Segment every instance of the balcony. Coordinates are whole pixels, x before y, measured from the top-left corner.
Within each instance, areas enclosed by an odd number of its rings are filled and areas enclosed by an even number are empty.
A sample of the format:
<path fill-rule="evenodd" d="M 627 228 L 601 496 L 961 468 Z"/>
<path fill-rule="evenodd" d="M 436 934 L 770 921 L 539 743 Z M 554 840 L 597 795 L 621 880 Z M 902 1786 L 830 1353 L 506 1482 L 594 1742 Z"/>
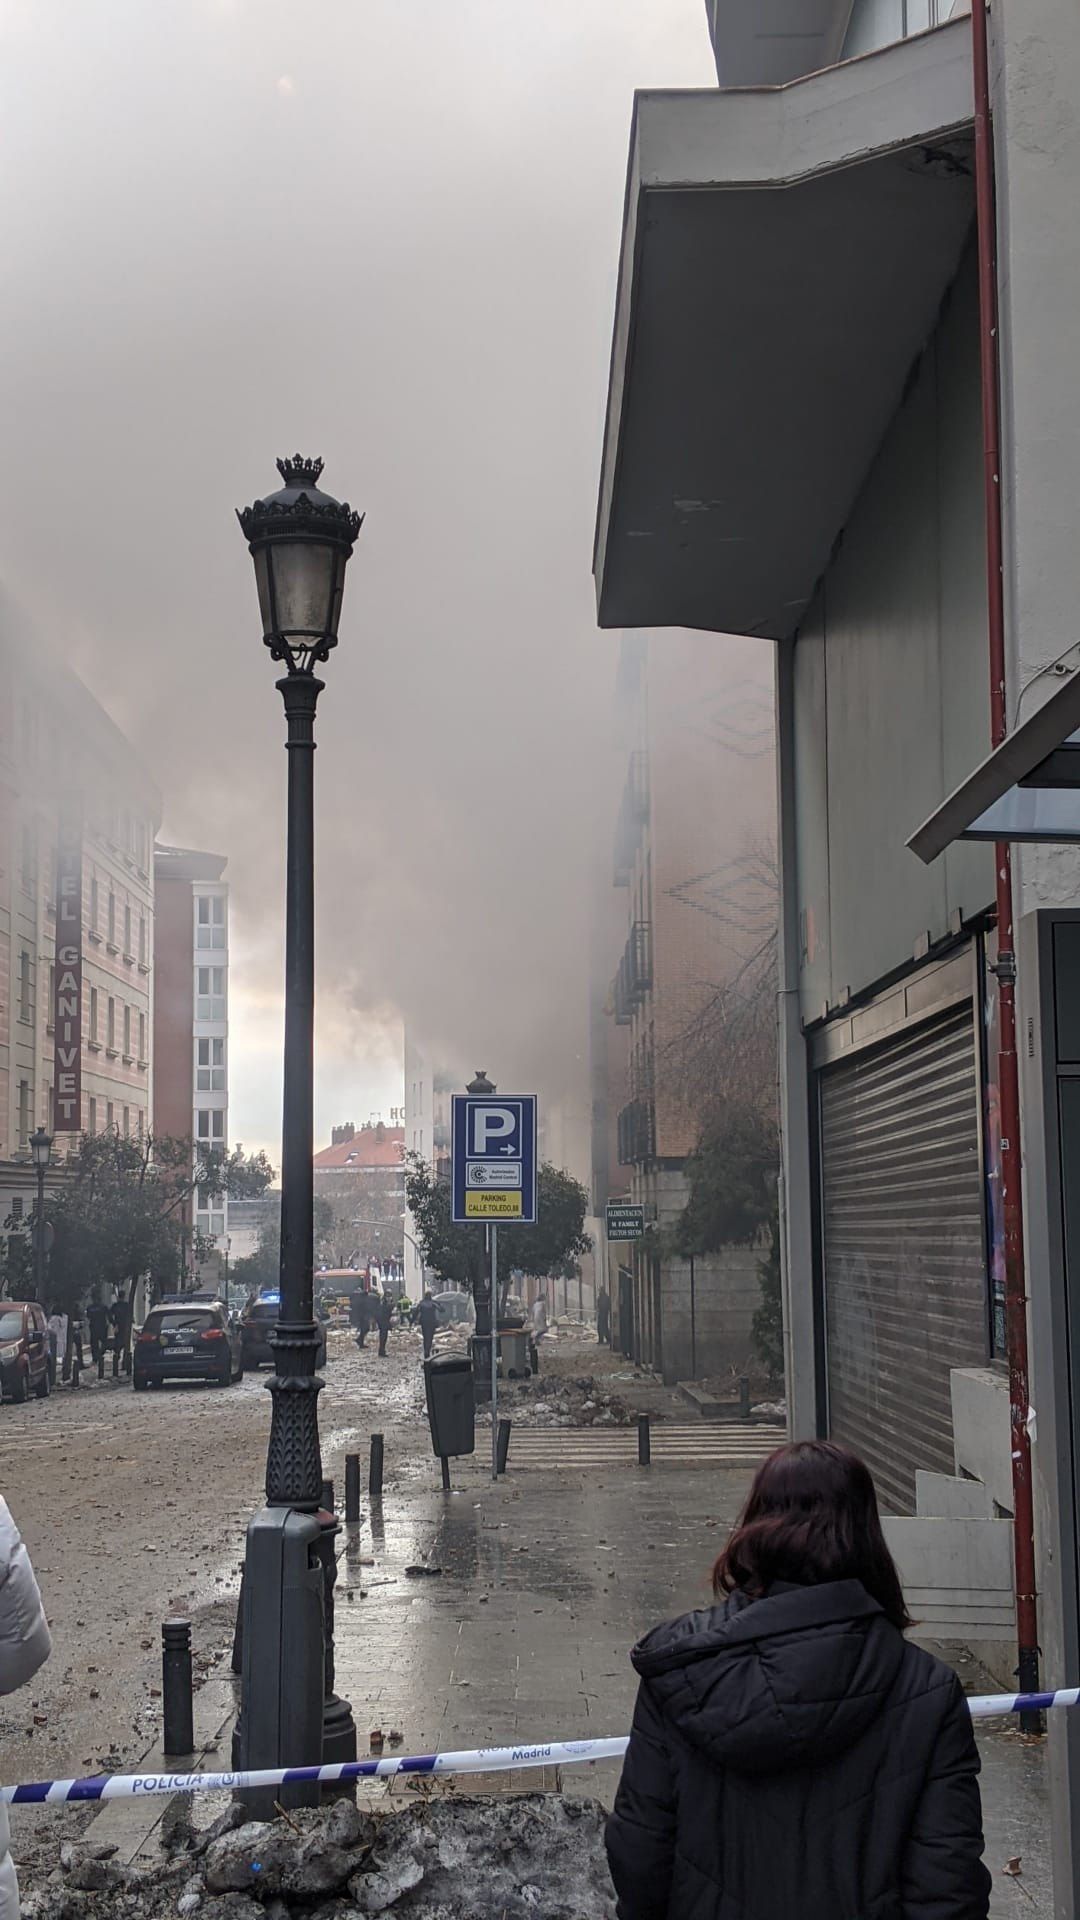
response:
<path fill-rule="evenodd" d="M 614 1010 L 616 1023 L 625 1025 L 631 1022 L 635 1010 L 653 986 L 651 927 L 649 922 L 635 922 L 631 927 L 614 982 Z"/>
<path fill-rule="evenodd" d="M 618 1160 L 621 1166 L 638 1165 L 655 1157 L 656 1145 L 655 1109 L 651 1100 L 634 1099 L 620 1110 L 617 1120 Z"/>

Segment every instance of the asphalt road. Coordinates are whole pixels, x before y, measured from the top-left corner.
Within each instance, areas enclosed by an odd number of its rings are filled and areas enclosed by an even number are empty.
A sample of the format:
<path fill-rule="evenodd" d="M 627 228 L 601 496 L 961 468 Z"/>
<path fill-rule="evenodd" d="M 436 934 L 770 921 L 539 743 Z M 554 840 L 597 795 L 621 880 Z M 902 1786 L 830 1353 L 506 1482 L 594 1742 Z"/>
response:
<path fill-rule="evenodd" d="M 0 1407 L 0 1487 L 28 1544 L 53 1631 L 54 1655 L 29 1687 L 0 1701 L 0 1780 L 6 1783 L 128 1767 L 152 1743 L 160 1728 L 160 1623 L 174 1613 L 191 1618 L 197 1669 L 210 1670 L 230 1645 L 246 1519 L 261 1501 L 270 1409 L 265 1370 L 227 1389 L 185 1383 L 136 1397 L 127 1384 L 89 1382 L 78 1391 L 58 1390 L 48 1401 Z M 380 1362 L 372 1344 L 359 1354 L 348 1332 L 332 1333 L 320 1409 L 326 1473 L 340 1473 L 346 1448 L 365 1449 L 371 1429 L 399 1433 L 388 1453 L 390 1475 L 405 1473 L 424 1439 L 419 1335 L 394 1334 L 388 1359 Z"/>

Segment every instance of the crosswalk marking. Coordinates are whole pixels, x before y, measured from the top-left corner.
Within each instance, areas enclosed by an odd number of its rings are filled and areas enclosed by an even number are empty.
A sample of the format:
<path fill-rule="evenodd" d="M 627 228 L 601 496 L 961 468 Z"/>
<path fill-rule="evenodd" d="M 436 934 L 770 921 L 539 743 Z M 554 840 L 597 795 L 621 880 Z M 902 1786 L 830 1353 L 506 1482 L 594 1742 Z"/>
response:
<path fill-rule="evenodd" d="M 755 1468 L 787 1437 L 781 1425 L 678 1425 L 657 1423 L 650 1430 L 652 1464 L 690 1467 Z M 511 1473 L 516 1468 L 557 1468 L 569 1471 L 638 1463 L 637 1427 L 575 1428 L 538 1429 L 519 1425 L 512 1430 L 508 1464 Z"/>

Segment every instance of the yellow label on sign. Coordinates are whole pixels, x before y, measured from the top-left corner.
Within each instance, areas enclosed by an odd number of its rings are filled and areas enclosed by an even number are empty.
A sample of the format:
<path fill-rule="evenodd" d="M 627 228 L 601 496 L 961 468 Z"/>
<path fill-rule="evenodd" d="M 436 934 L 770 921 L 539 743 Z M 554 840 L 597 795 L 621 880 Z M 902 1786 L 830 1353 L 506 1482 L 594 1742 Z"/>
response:
<path fill-rule="evenodd" d="M 520 1191 L 495 1192 L 469 1189 L 465 1195 L 465 1213 L 468 1218 L 520 1218 L 522 1214 L 522 1195 Z"/>

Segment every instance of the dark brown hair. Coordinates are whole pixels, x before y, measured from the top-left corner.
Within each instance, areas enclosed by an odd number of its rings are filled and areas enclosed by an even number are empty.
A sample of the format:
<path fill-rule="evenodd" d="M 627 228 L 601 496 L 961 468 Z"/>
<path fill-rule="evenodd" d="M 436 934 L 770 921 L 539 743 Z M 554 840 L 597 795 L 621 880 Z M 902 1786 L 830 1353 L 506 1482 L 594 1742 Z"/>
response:
<path fill-rule="evenodd" d="M 760 1598 L 775 1581 L 808 1586 L 846 1579 L 858 1580 L 900 1631 L 911 1625 L 897 1571 L 883 1535 L 872 1477 L 861 1460 L 842 1446 L 824 1441 L 800 1441 L 780 1447 L 765 1460 L 756 1475 L 741 1516 L 713 1570 L 713 1585 L 718 1596 L 738 1591 L 753 1599 Z"/>

